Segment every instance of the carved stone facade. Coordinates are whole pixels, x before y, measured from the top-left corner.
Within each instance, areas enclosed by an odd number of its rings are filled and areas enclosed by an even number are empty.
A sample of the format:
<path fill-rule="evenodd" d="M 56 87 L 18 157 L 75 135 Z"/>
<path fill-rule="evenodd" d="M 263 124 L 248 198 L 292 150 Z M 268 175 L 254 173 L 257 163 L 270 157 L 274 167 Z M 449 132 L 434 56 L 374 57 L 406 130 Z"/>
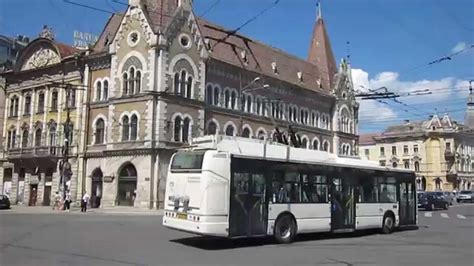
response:
<path fill-rule="evenodd" d="M 156 0 L 132 0 L 124 15 L 113 15 L 107 23 L 98 41 L 85 57 L 83 79 L 87 86 L 83 99 L 89 105 L 83 105 L 81 125 L 84 167 L 78 173 L 78 191 L 86 191 L 92 196 L 91 203 L 93 207 L 119 206 L 131 206 L 147 208 L 162 208 L 167 171 L 171 156 L 176 149 L 188 145 L 192 138 L 208 134 L 223 134 L 272 140 L 277 127 L 286 137 L 290 126 L 297 132 L 303 148 L 317 149 L 346 156 L 357 156 L 357 142 L 358 106 L 354 99 L 350 65 L 344 59 L 337 70 L 326 30 L 321 17 L 316 21 L 314 35 L 320 42 L 312 42 L 310 52 L 318 53 L 315 62 L 306 61 L 240 35 L 229 35 L 220 27 L 196 17 L 192 10 L 192 1 Z M 318 49 L 319 43 L 324 43 L 324 49 Z"/>

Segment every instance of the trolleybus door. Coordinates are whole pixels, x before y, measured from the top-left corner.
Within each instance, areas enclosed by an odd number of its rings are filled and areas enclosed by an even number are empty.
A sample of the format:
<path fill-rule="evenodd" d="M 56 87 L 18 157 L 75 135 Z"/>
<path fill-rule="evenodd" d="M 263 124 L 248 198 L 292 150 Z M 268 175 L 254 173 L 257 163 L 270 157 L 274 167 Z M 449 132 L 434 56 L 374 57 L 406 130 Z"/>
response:
<path fill-rule="evenodd" d="M 333 178 L 331 186 L 331 231 L 344 230 L 351 230 L 355 229 L 355 199 L 354 186 L 348 179 L 344 178 Z"/>
<path fill-rule="evenodd" d="M 266 196 L 266 183 L 263 171 L 261 173 L 255 172 L 251 173 L 247 172 L 239 172 L 233 171 L 232 176 L 230 199 L 229 235 L 231 237 L 248 236 L 258 236 L 266 234 L 267 220 L 267 206 L 265 198 Z"/>

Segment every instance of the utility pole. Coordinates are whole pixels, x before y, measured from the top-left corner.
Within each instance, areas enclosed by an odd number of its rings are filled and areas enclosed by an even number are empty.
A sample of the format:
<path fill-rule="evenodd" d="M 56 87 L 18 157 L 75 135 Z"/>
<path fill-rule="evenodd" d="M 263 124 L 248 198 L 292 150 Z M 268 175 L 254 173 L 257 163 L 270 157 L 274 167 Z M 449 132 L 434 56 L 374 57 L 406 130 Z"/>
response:
<path fill-rule="evenodd" d="M 63 199 L 66 200 L 67 187 L 67 183 L 70 179 L 72 175 L 71 165 L 68 160 L 69 158 L 69 153 L 70 121 L 70 110 L 69 103 L 71 96 L 71 92 L 74 88 L 69 84 L 65 85 L 66 95 L 65 107 L 66 111 L 66 120 L 64 126 L 64 143 L 63 158 L 60 164 L 61 179 L 63 190 Z"/>

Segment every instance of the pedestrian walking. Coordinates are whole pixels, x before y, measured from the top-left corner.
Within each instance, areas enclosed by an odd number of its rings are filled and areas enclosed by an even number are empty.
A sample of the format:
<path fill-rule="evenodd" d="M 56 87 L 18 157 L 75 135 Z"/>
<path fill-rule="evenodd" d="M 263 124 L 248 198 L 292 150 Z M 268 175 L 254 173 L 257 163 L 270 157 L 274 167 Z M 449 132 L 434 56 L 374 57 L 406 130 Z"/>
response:
<path fill-rule="evenodd" d="M 53 210 L 58 209 L 59 211 L 60 205 L 61 197 L 58 191 L 56 191 L 54 198 Z"/>
<path fill-rule="evenodd" d="M 87 210 L 87 205 L 89 201 L 90 197 L 90 195 L 86 192 L 88 191 L 86 191 L 83 196 L 81 202 L 81 212 L 86 212 Z"/>
<path fill-rule="evenodd" d="M 65 201 L 65 211 L 66 209 L 69 213 L 70 211 L 71 195 L 70 191 L 67 191 Z"/>

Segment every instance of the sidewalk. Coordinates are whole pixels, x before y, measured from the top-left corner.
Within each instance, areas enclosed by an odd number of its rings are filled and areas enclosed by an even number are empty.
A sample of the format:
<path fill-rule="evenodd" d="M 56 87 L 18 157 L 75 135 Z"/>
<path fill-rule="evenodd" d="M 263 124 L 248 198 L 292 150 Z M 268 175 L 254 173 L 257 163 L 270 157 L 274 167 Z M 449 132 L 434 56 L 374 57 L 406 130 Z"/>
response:
<path fill-rule="evenodd" d="M 71 206 L 70 212 L 57 210 L 52 210 L 52 206 L 38 206 L 12 205 L 10 210 L 0 210 L 0 214 L 4 213 L 27 214 L 67 214 L 98 215 L 135 215 L 154 216 L 158 216 L 163 215 L 163 210 L 149 209 L 129 207 L 107 207 L 94 209 L 88 208 L 86 213 L 81 213 L 80 207 L 75 207 Z"/>

